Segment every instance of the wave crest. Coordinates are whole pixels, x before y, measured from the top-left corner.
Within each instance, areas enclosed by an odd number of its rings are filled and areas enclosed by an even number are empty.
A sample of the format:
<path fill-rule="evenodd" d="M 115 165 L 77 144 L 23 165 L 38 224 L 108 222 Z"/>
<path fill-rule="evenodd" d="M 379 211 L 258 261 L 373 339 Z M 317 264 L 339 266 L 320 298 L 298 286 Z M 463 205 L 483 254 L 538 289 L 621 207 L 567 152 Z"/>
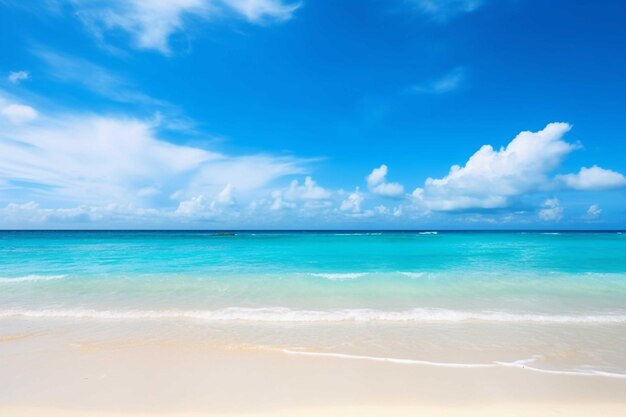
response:
<path fill-rule="evenodd" d="M 304 323 L 325 322 L 454 322 L 476 321 L 502 323 L 588 324 L 626 324 L 626 315 L 561 315 L 521 314 L 502 312 L 474 312 L 438 309 L 414 309 L 402 311 L 390 311 L 367 309 L 346 309 L 325 311 L 307 310 L 295 310 L 283 307 L 250 308 L 230 307 L 216 310 L 99 310 L 78 308 L 74 309 L 58 309 L 24 310 L 16 309 L 0 310 L 0 318 L 19 317 L 45 319 L 93 319 L 136 320 L 164 319 L 169 320 L 191 319 L 210 321 L 273 322 L 300 322 Z"/>
<path fill-rule="evenodd" d="M 333 280 L 347 280 L 356 279 L 361 277 L 367 275 L 367 273 L 311 273 L 307 275 Z"/>
<path fill-rule="evenodd" d="M 25 275 L 27 276 L 15 277 L 4 277 L 0 278 L 0 284 L 7 283 L 32 282 L 30 281 L 46 281 L 60 279 L 64 278 L 67 275 Z"/>

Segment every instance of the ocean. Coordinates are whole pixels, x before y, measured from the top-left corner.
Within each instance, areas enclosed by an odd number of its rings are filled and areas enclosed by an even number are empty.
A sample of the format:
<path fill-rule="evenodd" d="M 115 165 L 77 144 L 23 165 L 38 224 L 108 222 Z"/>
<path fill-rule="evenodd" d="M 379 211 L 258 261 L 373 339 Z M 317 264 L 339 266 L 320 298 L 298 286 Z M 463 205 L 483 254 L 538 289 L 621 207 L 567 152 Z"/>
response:
<path fill-rule="evenodd" d="M 0 329 L 3 334 L 29 333 L 61 338 L 69 332 L 97 337 L 99 341 L 137 337 L 152 340 L 191 340 L 197 343 L 276 350 L 291 355 L 316 355 L 427 366 L 460 367 L 515 367 L 528 371 L 626 379 L 626 235 L 619 232 L 460 232 L 438 231 L 367 232 L 359 231 L 298 232 L 122 231 L 4 231 L 0 233 Z"/>

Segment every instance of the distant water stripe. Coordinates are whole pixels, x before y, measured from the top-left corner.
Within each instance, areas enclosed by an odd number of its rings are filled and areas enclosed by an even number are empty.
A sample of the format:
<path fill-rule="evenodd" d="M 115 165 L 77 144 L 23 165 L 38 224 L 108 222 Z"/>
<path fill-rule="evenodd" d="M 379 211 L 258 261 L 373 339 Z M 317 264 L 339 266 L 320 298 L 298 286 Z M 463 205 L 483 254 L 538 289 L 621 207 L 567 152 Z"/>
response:
<path fill-rule="evenodd" d="M 511 368 L 516 368 L 522 370 L 547 374 L 575 376 L 590 376 L 626 379 L 626 374 L 589 369 L 559 370 L 546 369 L 529 366 L 535 359 L 529 359 L 510 362 L 497 361 L 486 363 L 460 363 L 438 362 L 422 360 L 394 358 L 390 357 L 380 357 L 361 355 L 355 355 L 339 353 L 302 351 L 286 349 L 282 349 L 284 353 L 291 355 L 322 357 L 356 360 L 362 360 L 378 362 L 382 362 L 405 365 L 415 365 L 439 367 L 452 368 L 473 369 L 502 367 Z"/>
<path fill-rule="evenodd" d="M 27 276 L 15 277 L 0 277 L 0 284 L 9 283 L 31 282 L 32 281 L 46 281 L 60 279 L 64 278 L 67 275 L 25 275 Z"/>
<path fill-rule="evenodd" d="M 613 325 L 626 324 L 626 315 L 564 315 L 520 314 L 501 312 L 473 312 L 438 309 L 415 309 L 403 311 L 387 311 L 367 309 L 346 309 L 329 311 L 297 310 L 282 307 L 248 308 L 231 307 L 217 310 L 99 310 L 78 308 L 74 309 L 54 309 L 26 310 L 16 309 L 0 310 L 0 318 L 20 317 L 42 319 L 93 319 L 116 320 L 149 320 L 160 319 L 173 320 L 188 319 L 212 321 L 273 322 L 393 322 L 453 322 L 478 321 L 504 323 L 514 323 L 577 324 L 598 324 Z"/>

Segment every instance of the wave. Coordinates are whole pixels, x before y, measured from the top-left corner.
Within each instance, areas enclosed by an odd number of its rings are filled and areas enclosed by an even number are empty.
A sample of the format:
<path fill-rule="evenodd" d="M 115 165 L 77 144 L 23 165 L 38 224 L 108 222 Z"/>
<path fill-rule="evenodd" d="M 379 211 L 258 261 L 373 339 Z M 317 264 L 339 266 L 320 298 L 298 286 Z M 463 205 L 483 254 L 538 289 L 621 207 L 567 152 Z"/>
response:
<path fill-rule="evenodd" d="M 389 357 L 380 357 L 361 355 L 355 355 L 338 353 L 301 351 L 286 349 L 282 349 L 285 354 L 293 355 L 327 357 L 343 359 L 362 360 L 399 364 L 428 366 L 452 368 L 474 369 L 481 368 L 495 368 L 500 367 L 511 368 L 515 368 L 527 371 L 559 375 L 582 376 L 593 376 L 626 379 L 626 374 L 589 369 L 556 370 L 540 368 L 529 366 L 529 364 L 534 362 L 538 358 L 534 358 L 509 362 L 496 361 L 485 363 L 459 363 L 437 362 L 422 360 L 393 358 Z"/>
<path fill-rule="evenodd" d="M 0 278 L 0 284 L 7 283 L 17 283 L 21 282 L 40 281 L 46 281 L 60 279 L 64 278 L 67 275 L 25 275 L 27 276 L 15 277 L 4 277 Z"/>
<path fill-rule="evenodd" d="M 426 272 L 419 272 L 403 271 L 399 271 L 400 274 L 413 279 L 417 278 L 421 278 L 425 276 L 426 274 Z"/>
<path fill-rule="evenodd" d="M 420 232 L 417 234 L 422 235 L 436 235 L 439 233 L 436 231 L 422 231 L 424 232 Z"/>
<path fill-rule="evenodd" d="M 554 232 L 544 232 L 541 234 L 546 235 L 559 235 L 562 233 Z"/>
<path fill-rule="evenodd" d="M 309 273 L 308 275 L 316 277 L 325 278 L 331 280 L 345 280 L 356 279 L 361 277 L 367 275 L 367 273 Z"/>
<path fill-rule="evenodd" d="M 566 324 L 578 325 L 603 324 L 626 324 L 626 315 L 560 315 L 520 314 L 501 312 L 473 312 L 438 309 L 414 309 L 403 311 L 388 311 L 368 309 L 347 309 L 327 311 L 303 310 L 295 310 L 283 307 L 250 308 L 231 307 L 217 310 L 99 310 L 79 308 L 71 309 L 48 309 L 34 310 L 16 309 L 0 310 L 0 319 L 18 317 L 44 319 L 85 319 L 144 320 L 157 319 L 176 320 L 185 319 L 211 321 L 272 322 L 299 322 L 303 323 L 326 322 L 435 322 L 448 323 L 477 321 L 482 322 L 513 323 Z"/>
<path fill-rule="evenodd" d="M 382 232 L 369 232 L 367 233 L 336 233 L 333 235 L 338 236 L 379 236 L 383 234 Z"/>

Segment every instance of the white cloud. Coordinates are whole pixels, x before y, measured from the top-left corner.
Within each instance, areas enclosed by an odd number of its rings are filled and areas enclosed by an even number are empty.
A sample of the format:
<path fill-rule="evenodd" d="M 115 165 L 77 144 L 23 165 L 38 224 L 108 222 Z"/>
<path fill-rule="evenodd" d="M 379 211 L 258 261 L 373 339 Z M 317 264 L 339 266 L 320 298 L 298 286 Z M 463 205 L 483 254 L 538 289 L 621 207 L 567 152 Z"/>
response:
<path fill-rule="evenodd" d="M 131 82 L 99 65 L 87 60 L 41 48 L 35 48 L 30 51 L 47 65 L 49 75 L 56 81 L 73 84 L 112 100 L 123 103 L 132 103 L 156 105 L 166 105 L 163 101 L 155 99 L 135 89 Z"/>
<path fill-rule="evenodd" d="M 96 37 L 102 40 L 109 31 L 120 30 L 127 32 L 131 37 L 135 47 L 142 49 L 154 49 L 166 54 L 170 53 L 170 35 L 182 32 L 193 18 L 205 20 L 214 19 L 220 16 L 225 17 L 229 15 L 253 23 L 260 24 L 291 19 L 294 11 L 300 6 L 297 2 L 288 4 L 280 0 L 115 0 L 111 1 L 91 0 L 72 0 L 79 18 Z"/>
<path fill-rule="evenodd" d="M 27 71 L 22 71 L 24 70 L 20 71 L 10 72 L 7 78 L 10 83 L 14 84 L 18 84 L 22 81 L 27 80 L 30 78 L 29 72 Z"/>
<path fill-rule="evenodd" d="M 562 219 L 564 210 L 561 206 L 560 201 L 556 198 L 549 198 L 543 203 L 543 207 L 538 214 L 540 218 L 545 221 L 558 221 Z"/>
<path fill-rule="evenodd" d="M 366 178 L 368 187 L 372 193 L 383 196 L 390 197 L 398 197 L 404 193 L 404 188 L 401 184 L 394 182 L 386 182 L 386 178 L 388 171 L 388 167 L 383 163 L 379 168 L 375 168 Z"/>
<path fill-rule="evenodd" d="M 535 192 L 547 187 L 549 182 L 547 175 L 559 166 L 564 157 L 577 147 L 562 140 L 563 135 L 571 129 L 568 123 L 550 123 L 543 130 L 536 132 L 525 131 L 519 134 L 505 147 L 495 151 L 491 145 L 483 145 L 466 163 L 463 167 L 456 165 L 452 166 L 447 176 L 438 179 L 428 178 L 423 188 L 416 189 L 412 196 L 431 210 L 440 211 L 450 211 L 468 209 L 490 209 L 508 207 L 511 197 L 530 192 Z"/>
<path fill-rule="evenodd" d="M 298 2 L 287 4 L 280 0 L 224 0 L 223 2 L 228 6 L 251 22 L 260 23 L 268 21 L 283 21 L 291 19 L 294 11 L 302 5 Z"/>
<path fill-rule="evenodd" d="M 207 200 L 204 196 L 200 195 L 191 198 L 191 199 L 180 202 L 178 207 L 175 212 L 177 215 L 191 217 L 200 217 L 203 215 L 212 214 L 216 204 L 212 201 Z"/>
<path fill-rule="evenodd" d="M 227 205 L 231 205 L 235 204 L 234 195 L 234 190 L 232 184 L 228 183 L 218 195 L 217 198 L 217 202 L 220 204 Z"/>
<path fill-rule="evenodd" d="M 5 118 L 9 121 L 14 124 L 20 124 L 28 122 L 33 120 L 37 118 L 38 113 L 33 107 L 26 105 L 14 103 L 6 103 L 0 97 L 0 115 Z"/>
<path fill-rule="evenodd" d="M 270 207 L 271 210 L 277 211 L 281 210 L 285 208 L 295 208 L 296 204 L 292 202 L 285 201 L 283 197 L 283 193 L 282 192 L 277 190 L 278 191 L 273 191 L 271 195 L 272 195 L 273 200 Z"/>
<path fill-rule="evenodd" d="M 559 181 L 569 188 L 577 190 L 601 190 L 625 187 L 626 185 L 626 177 L 620 173 L 610 170 L 601 168 L 595 165 L 589 168 L 582 167 L 578 174 L 570 174 L 557 176 L 557 181 Z"/>
<path fill-rule="evenodd" d="M 458 15 L 471 12 L 479 8 L 484 2 L 484 0 L 404 0 L 406 4 L 412 7 L 417 11 L 430 17 L 434 20 L 440 22 L 445 22 L 457 16 Z"/>
<path fill-rule="evenodd" d="M 233 190 L 240 190 L 251 197 L 279 177 L 303 173 L 306 161 L 286 156 L 258 155 L 231 156 L 209 151 L 201 148 L 170 143 L 159 139 L 155 127 L 149 123 L 138 119 L 84 115 L 54 114 L 40 117 L 37 123 L 20 125 L 4 128 L 0 117 L 0 194 L 6 202 L 10 192 L 19 195 L 20 200 L 29 199 L 47 204 L 62 205 L 141 204 L 144 197 L 152 197 L 176 195 L 176 199 L 185 200 L 201 195 L 215 195 L 220 203 L 229 204 L 233 199 Z M 165 198 L 165 204 L 172 201 Z"/>
<path fill-rule="evenodd" d="M 358 187 L 356 187 L 355 191 L 349 194 L 347 198 L 341 203 L 340 210 L 346 212 L 350 212 L 354 214 L 361 213 L 361 205 L 364 200 L 364 198 Z"/>
<path fill-rule="evenodd" d="M 271 195 L 272 201 L 270 206 L 271 210 L 293 209 L 297 207 L 299 203 L 303 203 L 303 207 L 310 209 L 315 209 L 327 207 L 329 203 L 323 200 L 328 200 L 331 196 L 331 192 L 318 185 L 310 176 L 307 176 L 301 185 L 296 179 L 291 181 L 288 187 L 280 190 L 274 190 Z"/>
<path fill-rule="evenodd" d="M 138 194 L 140 197 L 144 197 L 148 198 L 149 197 L 153 197 L 158 195 L 161 194 L 159 187 L 153 186 L 147 186 L 149 187 L 144 187 L 138 190 Z"/>
<path fill-rule="evenodd" d="M 466 72 L 465 68 L 460 67 L 454 69 L 440 78 L 427 83 L 416 84 L 409 87 L 407 91 L 408 93 L 419 94 L 441 94 L 450 92 L 460 87 L 466 78 Z"/>
<path fill-rule="evenodd" d="M 283 194 L 286 200 L 321 200 L 330 198 L 331 193 L 317 184 L 310 176 L 307 176 L 303 184 L 301 186 L 297 180 L 293 180 Z"/>
<path fill-rule="evenodd" d="M 596 204 L 592 204 L 588 209 L 587 212 L 587 216 L 591 219 L 597 219 L 600 215 L 602 213 L 602 209 Z"/>
<path fill-rule="evenodd" d="M 131 205 L 108 204 L 101 206 L 92 206 L 82 205 L 63 208 L 45 208 L 33 201 L 23 203 L 11 203 L 0 209 L 0 217 L 5 225 L 15 225 L 22 227 L 29 225 L 37 227 L 47 223 L 52 225 L 65 224 L 87 224 L 104 220 L 128 221 L 135 225 L 139 223 L 152 221 L 156 219 L 170 217 L 167 213 L 152 209 L 139 208 Z"/>

